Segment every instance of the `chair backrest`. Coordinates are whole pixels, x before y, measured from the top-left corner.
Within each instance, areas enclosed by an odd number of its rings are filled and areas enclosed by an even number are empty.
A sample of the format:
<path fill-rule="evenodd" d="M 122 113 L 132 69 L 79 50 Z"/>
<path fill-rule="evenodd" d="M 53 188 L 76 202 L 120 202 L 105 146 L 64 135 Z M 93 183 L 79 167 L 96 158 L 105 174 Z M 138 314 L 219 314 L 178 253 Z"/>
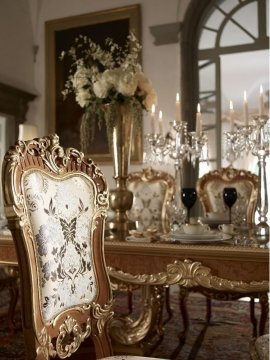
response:
<path fill-rule="evenodd" d="M 130 219 L 137 222 L 138 230 L 157 229 L 165 232 L 168 231 L 168 221 L 166 213 L 166 204 L 173 198 L 175 184 L 174 177 L 168 173 L 163 171 L 153 169 L 150 167 L 138 171 L 129 173 L 127 183 L 128 190 L 133 191 L 133 204 L 129 214 Z"/>
<path fill-rule="evenodd" d="M 108 334 L 108 322 L 111 317 L 112 294 L 104 260 L 104 225 L 108 203 L 108 194 L 106 181 L 100 169 L 90 160 L 86 160 L 80 152 L 72 148 L 63 149 L 59 144 L 58 135 L 51 135 L 25 142 L 19 141 L 8 150 L 4 158 L 2 174 L 6 217 L 15 242 L 19 265 L 21 284 L 23 327 L 26 343 L 27 359 L 45 359 L 53 357 L 65 358 L 77 350 L 84 339 L 90 336 L 94 344 L 97 358 L 112 355 L 112 350 Z"/>
<path fill-rule="evenodd" d="M 232 209 L 232 215 L 234 220 L 241 222 L 237 217 L 241 218 L 245 217 L 248 224 L 254 222 L 254 217 L 256 208 L 258 192 L 258 176 L 246 170 L 241 170 L 229 167 L 218 170 L 211 171 L 200 178 L 197 181 L 196 187 L 198 196 L 200 200 L 205 214 L 209 212 L 226 212 L 227 210 L 223 200 L 223 191 L 224 187 L 235 187 L 237 191 L 237 200 Z"/>

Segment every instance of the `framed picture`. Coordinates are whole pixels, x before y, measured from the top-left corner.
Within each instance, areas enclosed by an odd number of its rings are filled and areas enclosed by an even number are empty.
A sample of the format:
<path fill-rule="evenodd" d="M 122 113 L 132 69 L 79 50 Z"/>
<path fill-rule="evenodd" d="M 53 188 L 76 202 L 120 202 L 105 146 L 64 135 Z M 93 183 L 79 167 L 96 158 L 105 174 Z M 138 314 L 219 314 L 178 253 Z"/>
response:
<path fill-rule="evenodd" d="M 83 110 L 75 100 L 75 96 L 69 95 L 65 100 L 62 94 L 69 72 L 71 64 L 71 60 L 60 61 L 60 52 L 69 50 L 78 35 L 85 35 L 103 47 L 106 38 L 110 37 L 120 45 L 124 45 L 127 36 L 130 30 L 134 32 L 139 41 L 141 37 L 140 32 L 140 5 L 130 6 L 64 18 L 45 22 L 46 44 L 46 116 L 48 127 L 47 129 L 48 133 L 57 133 L 60 138 L 60 143 L 65 147 L 74 147 L 80 150 L 80 125 L 83 113 Z M 100 127 L 95 123 L 95 137 L 89 144 L 86 155 L 98 163 L 112 163 L 112 157 L 110 153 L 105 123 Z M 131 163 L 142 163 L 142 129 L 134 133 L 131 149 Z"/>

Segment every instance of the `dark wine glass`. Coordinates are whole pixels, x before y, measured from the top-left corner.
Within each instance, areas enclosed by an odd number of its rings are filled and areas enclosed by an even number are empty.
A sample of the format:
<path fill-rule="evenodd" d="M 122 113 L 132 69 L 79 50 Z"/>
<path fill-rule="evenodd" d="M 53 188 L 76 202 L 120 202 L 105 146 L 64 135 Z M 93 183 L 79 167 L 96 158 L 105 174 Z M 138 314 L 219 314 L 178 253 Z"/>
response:
<path fill-rule="evenodd" d="M 232 206 L 233 206 L 237 199 L 237 193 L 236 188 L 232 187 L 225 187 L 223 191 L 223 199 L 226 205 L 228 206 L 229 210 L 229 223 L 231 223 L 231 212 Z"/>
<path fill-rule="evenodd" d="M 187 212 L 188 224 L 190 220 L 190 211 L 194 204 L 195 204 L 197 197 L 197 193 L 195 188 L 188 188 L 186 187 L 182 189 L 182 201 L 184 205 L 187 208 Z"/>

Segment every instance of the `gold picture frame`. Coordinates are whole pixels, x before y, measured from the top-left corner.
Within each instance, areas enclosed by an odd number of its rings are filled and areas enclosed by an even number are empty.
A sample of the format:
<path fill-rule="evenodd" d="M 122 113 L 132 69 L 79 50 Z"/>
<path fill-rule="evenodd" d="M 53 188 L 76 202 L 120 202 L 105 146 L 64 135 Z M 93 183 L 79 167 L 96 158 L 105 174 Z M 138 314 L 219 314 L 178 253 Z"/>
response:
<path fill-rule="evenodd" d="M 62 94 L 70 66 L 60 60 L 60 53 L 69 49 L 74 43 L 75 37 L 81 34 L 89 37 L 101 45 L 107 37 L 111 37 L 120 45 L 124 43 L 130 30 L 134 32 L 140 42 L 141 36 L 141 17 L 140 4 L 96 12 L 54 20 L 47 21 L 45 24 L 45 30 L 46 72 L 46 108 L 47 130 L 49 134 L 55 132 L 59 135 L 61 145 L 65 147 L 74 147 L 80 150 L 80 122 L 83 114 L 83 110 L 75 101 L 74 96 L 69 96 L 65 101 Z M 112 155 L 110 154 L 105 125 L 100 128 L 96 125 L 96 131 L 93 143 L 89 144 L 89 151 L 86 155 L 99 164 L 108 164 L 112 163 Z M 131 149 L 131 162 L 138 164 L 142 162 L 142 129 L 140 129 L 134 134 Z"/>

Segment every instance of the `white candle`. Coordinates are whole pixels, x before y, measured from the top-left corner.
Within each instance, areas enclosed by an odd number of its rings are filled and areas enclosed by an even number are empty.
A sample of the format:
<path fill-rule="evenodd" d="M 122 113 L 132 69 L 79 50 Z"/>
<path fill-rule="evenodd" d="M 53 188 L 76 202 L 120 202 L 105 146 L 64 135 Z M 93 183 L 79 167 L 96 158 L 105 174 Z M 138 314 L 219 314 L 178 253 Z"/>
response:
<path fill-rule="evenodd" d="M 264 108 L 263 89 L 262 85 L 260 85 L 259 103 L 259 116 L 264 115 Z"/>
<path fill-rule="evenodd" d="M 247 95 L 246 91 L 244 91 L 244 96 L 243 109 L 243 113 L 244 123 L 246 127 L 248 124 L 248 108 Z"/>
<path fill-rule="evenodd" d="M 176 122 L 180 122 L 181 120 L 181 109 L 180 96 L 178 92 L 176 95 Z"/>
<path fill-rule="evenodd" d="M 155 132 L 155 104 L 152 104 L 151 115 L 151 133 L 154 134 Z"/>
<path fill-rule="evenodd" d="M 199 133 L 201 132 L 201 115 L 200 106 L 199 102 L 197 106 L 196 121 L 196 132 Z"/>
<path fill-rule="evenodd" d="M 176 133 L 175 142 L 176 148 L 176 152 L 179 153 L 181 142 L 180 136 L 179 132 Z"/>
<path fill-rule="evenodd" d="M 159 132 L 162 136 L 163 134 L 163 115 L 161 109 L 159 112 Z"/>
<path fill-rule="evenodd" d="M 230 103 L 230 131 L 233 132 L 234 130 L 234 115 L 233 104 L 231 100 Z"/>

